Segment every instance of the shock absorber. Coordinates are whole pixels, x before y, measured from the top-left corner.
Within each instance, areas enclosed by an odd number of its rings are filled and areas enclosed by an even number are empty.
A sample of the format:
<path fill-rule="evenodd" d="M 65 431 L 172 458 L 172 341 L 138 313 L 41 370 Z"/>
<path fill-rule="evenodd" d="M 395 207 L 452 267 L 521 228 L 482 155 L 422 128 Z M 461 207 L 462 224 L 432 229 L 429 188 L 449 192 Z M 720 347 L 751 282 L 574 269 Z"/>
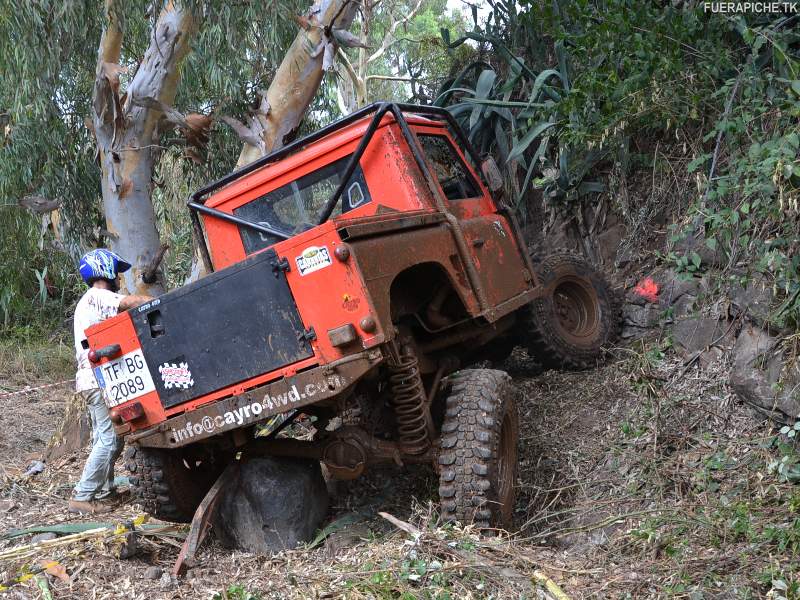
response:
<path fill-rule="evenodd" d="M 410 454 L 420 454 L 426 451 L 430 445 L 430 441 L 427 430 L 426 409 L 426 396 L 418 364 L 418 360 L 410 347 L 405 347 L 401 351 L 396 349 L 391 355 L 391 359 L 388 365 L 393 408 L 395 413 L 398 431 L 399 441 L 404 451 Z"/>

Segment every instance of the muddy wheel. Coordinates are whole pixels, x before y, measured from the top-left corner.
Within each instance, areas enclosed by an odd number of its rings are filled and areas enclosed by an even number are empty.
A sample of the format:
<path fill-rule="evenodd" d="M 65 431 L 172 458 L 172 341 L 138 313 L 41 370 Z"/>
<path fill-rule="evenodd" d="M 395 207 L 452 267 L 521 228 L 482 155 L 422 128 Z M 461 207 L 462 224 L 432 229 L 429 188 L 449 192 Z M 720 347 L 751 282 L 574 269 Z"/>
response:
<path fill-rule="evenodd" d="M 458 372 L 448 378 L 445 416 L 441 431 L 441 450 L 438 460 L 440 467 L 440 484 L 439 491 L 442 517 L 446 520 L 474 523 L 482 529 L 496 526 L 508 527 L 511 522 L 515 494 L 514 487 L 517 464 L 518 417 L 515 399 L 515 393 L 510 376 L 502 371 L 486 369 L 472 369 Z"/>
<path fill-rule="evenodd" d="M 176 522 L 190 522 L 197 507 L 216 479 L 221 473 L 224 465 L 191 458 L 188 452 L 179 450 L 166 450 L 133 446 L 128 446 L 125 455 L 125 464 L 130 474 L 130 483 L 133 499 L 139 502 L 148 513 L 161 520 Z"/>
<path fill-rule="evenodd" d="M 532 302 L 526 315 L 526 344 L 530 354 L 546 368 L 585 369 L 594 366 L 603 353 L 603 349 L 616 339 L 621 322 L 619 306 L 616 295 L 600 272 L 594 268 L 583 258 L 569 252 L 558 252 L 547 257 L 537 264 L 536 268 L 541 284 L 550 288 L 548 294 Z"/>

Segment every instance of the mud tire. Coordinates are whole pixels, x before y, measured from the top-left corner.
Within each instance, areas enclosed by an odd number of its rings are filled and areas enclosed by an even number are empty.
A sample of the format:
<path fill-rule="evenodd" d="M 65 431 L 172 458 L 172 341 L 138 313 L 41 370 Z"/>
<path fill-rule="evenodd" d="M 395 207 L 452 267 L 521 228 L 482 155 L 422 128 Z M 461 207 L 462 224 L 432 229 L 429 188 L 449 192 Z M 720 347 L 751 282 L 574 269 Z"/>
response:
<path fill-rule="evenodd" d="M 186 454 L 180 450 L 166 450 L 133 446 L 129 446 L 125 453 L 125 465 L 130 474 L 130 484 L 133 500 L 139 502 L 148 513 L 160 520 L 185 523 L 191 522 L 196 508 L 222 471 L 224 465 L 201 464 L 192 469 L 187 466 L 195 461 L 188 460 L 184 461 Z"/>
<path fill-rule="evenodd" d="M 516 403 L 516 393 L 509 375 L 502 371 L 487 369 L 461 370 L 448 378 L 445 415 L 441 431 L 441 449 L 438 461 L 440 467 L 439 490 L 442 518 L 446 521 L 459 521 L 464 524 L 473 523 L 480 528 L 507 527 L 511 524 L 515 493 L 514 487 L 517 465 L 518 417 Z"/>
<path fill-rule="evenodd" d="M 526 346 L 531 356 L 546 368 L 580 370 L 594 367 L 603 355 L 604 349 L 611 345 L 618 337 L 621 324 L 621 304 L 616 291 L 612 289 L 602 274 L 582 257 L 566 251 L 560 251 L 534 262 L 538 277 L 543 286 L 554 286 L 549 294 L 532 302 L 525 313 Z"/>

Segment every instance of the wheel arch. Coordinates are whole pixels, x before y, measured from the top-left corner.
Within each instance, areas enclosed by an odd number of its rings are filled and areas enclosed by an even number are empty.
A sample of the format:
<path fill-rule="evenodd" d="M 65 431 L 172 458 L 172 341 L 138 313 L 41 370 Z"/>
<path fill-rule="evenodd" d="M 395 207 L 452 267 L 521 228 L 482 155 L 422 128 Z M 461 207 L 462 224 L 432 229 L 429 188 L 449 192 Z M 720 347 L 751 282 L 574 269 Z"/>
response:
<path fill-rule="evenodd" d="M 413 265 L 398 272 L 393 278 L 388 288 L 389 298 L 389 315 L 392 322 L 397 323 L 404 317 L 410 316 L 424 309 L 426 313 L 425 317 L 434 321 L 440 319 L 438 323 L 427 323 L 433 330 L 446 327 L 445 319 L 455 320 L 468 314 L 465 299 L 459 287 L 446 267 L 438 261 L 427 261 Z"/>

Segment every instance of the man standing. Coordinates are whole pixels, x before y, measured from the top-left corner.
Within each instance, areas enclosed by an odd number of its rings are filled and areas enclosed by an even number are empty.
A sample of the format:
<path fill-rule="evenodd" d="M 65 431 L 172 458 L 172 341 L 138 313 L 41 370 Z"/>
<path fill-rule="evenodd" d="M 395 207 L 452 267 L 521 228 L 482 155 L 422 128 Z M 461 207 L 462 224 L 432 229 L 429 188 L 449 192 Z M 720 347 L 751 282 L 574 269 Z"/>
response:
<path fill-rule="evenodd" d="M 113 429 L 103 395 L 96 382 L 88 357 L 88 345 L 85 331 L 88 327 L 153 299 L 147 295 L 119 295 L 118 275 L 130 269 L 131 265 L 113 252 L 105 249 L 97 249 L 89 252 L 80 260 L 79 270 L 82 278 L 89 287 L 76 306 L 74 317 L 74 334 L 77 360 L 76 389 L 86 403 L 91 420 L 93 445 L 80 479 L 69 502 L 68 511 L 81 514 L 105 512 L 112 508 L 103 501 L 113 498 L 116 494 L 113 471 L 115 462 L 122 450 L 123 440 L 117 437 Z"/>

